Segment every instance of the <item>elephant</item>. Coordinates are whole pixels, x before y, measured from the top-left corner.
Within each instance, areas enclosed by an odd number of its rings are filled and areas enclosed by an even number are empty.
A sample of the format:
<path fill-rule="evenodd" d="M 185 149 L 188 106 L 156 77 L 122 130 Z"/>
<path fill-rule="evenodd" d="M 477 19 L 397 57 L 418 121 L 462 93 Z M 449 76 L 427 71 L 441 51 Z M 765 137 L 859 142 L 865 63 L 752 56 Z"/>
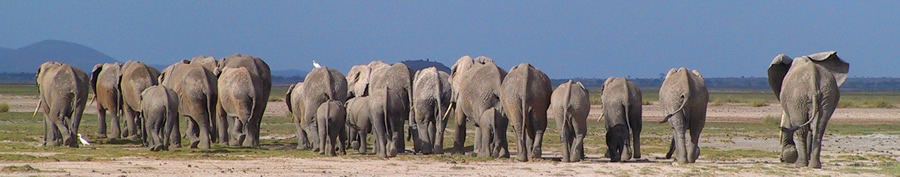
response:
<path fill-rule="evenodd" d="M 581 82 L 574 82 L 570 80 L 558 86 L 552 93 L 550 104 L 547 112 L 548 118 L 555 119 L 559 129 L 562 147 L 562 162 L 576 162 L 584 159 L 584 139 L 587 134 L 587 120 L 591 107 L 589 98 L 590 96 L 588 91 Z"/>
<path fill-rule="evenodd" d="M 355 97 L 347 100 L 346 105 L 346 119 L 348 127 L 349 143 L 353 148 L 358 148 L 358 151 L 362 154 L 366 154 L 367 148 L 366 137 L 372 130 L 372 114 L 383 114 L 383 102 L 380 103 L 376 102 L 370 102 L 373 97 L 369 96 L 364 97 Z M 370 109 L 374 106 L 377 109 Z"/>
<path fill-rule="evenodd" d="M 256 110 L 260 108 L 258 102 L 266 102 L 268 97 L 263 97 L 263 92 L 256 89 L 264 88 L 260 78 L 250 73 L 249 69 L 242 67 L 235 68 L 224 68 L 219 75 L 217 83 L 218 97 L 217 116 L 227 119 L 230 137 L 228 145 L 235 146 L 257 147 L 259 143 L 257 131 L 253 131 L 259 128 L 257 123 L 261 117 L 262 110 Z M 221 141 L 222 134 L 220 132 L 219 137 Z M 219 126 L 223 120 L 219 119 Z M 221 129 L 222 127 L 216 127 Z"/>
<path fill-rule="evenodd" d="M 177 93 L 174 90 L 158 85 L 147 87 L 140 95 L 141 117 L 144 117 L 141 134 L 143 141 L 148 142 L 151 151 L 167 151 L 171 142 L 171 137 L 180 135 L 172 134 L 174 129 L 179 122 L 178 114 L 179 102 Z"/>
<path fill-rule="evenodd" d="M 36 75 L 36 85 L 38 89 L 40 97 L 38 107 L 44 113 L 45 133 L 42 145 L 51 146 L 62 146 L 79 147 L 76 137 L 87 99 L 89 84 L 89 76 L 83 71 L 70 65 L 57 62 L 46 62 L 40 65 Z"/>
<path fill-rule="evenodd" d="M 104 138 L 107 137 L 107 124 L 106 119 L 107 111 L 112 114 L 112 120 L 111 125 L 112 126 L 111 138 L 129 137 L 137 134 L 135 123 L 127 120 L 124 133 L 121 129 L 120 119 L 122 104 L 123 103 L 120 85 L 120 81 L 122 77 L 121 64 L 117 63 L 105 63 L 97 64 L 93 67 L 90 82 L 94 94 L 94 98 L 97 102 L 98 120 L 98 137 Z"/>
<path fill-rule="evenodd" d="M 448 119 L 441 119 L 443 114 L 447 112 L 446 107 L 449 106 L 451 90 L 449 82 L 449 74 L 443 71 L 439 71 L 434 67 L 429 67 L 415 73 L 413 84 L 413 104 L 412 108 L 415 119 L 412 125 L 416 126 L 418 130 L 418 137 L 415 143 L 421 145 L 421 152 L 425 154 L 443 154 L 443 137 Z"/>
<path fill-rule="evenodd" d="M 121 91 L 122 104 L 121 104 L 126 123 L 125 132 L 138 129 L 138 122 L 142 109 L 140 102 L 141 102 L 141 93 L 147 88 L 151 86 L 158 85 L 158 79 L 160 72 L 156 69 L 138 61 L 128 61 L 122 66 L 121 73 L 121 78 L 119 82 L 119 88 Z M 172 144 L 176 147 L 180 147 L 180 142 L 175 142 Z M 172 135 L 176 137 L 180 135 Z"/>
<path fill-rule="evenodd" d="M 234 54 L 218 61 L 212 60 L 201 60 L 205 67 L 212 66 L 216 66 L 214 73 L 220 77 L 225 68 L 246 68 L 251 75 L 259 80 L 261 84 L 253 85 L 254 92 L 259 92 L 254 94 L 259 94 L 259 98 L 264 100 L 256 102 L 252 105 L 254 112 L 252 112 L 250 121 L 251 127 L 248 131 L 249 136 L 246 139 L 250 141 L 243 144 L 247 146 L 255 147 L 259 146 L 259 136 L 261 121 L 267 105 L 269 96 L 271 92 L 272 82 L 270 69 L 266 62 L 259 58 L 248 55 Z M 223 143 L 229 138 L 229 134 L 227 130 L 233 125 L 232 119 L 226 119 L 224 114 L 220 114 L 216 119 L 217 135 L 217 141 Z M 231 80 L 223 80 L 228 83 Z M 223 106 L 235 106 L 226 104 Z"/>
<path fill-rule="evenodd" d="M 792 59 L 784 54 L 779 54 L 772 62 L 768 70 L 768 77 L 770 85 L 781 104 L 783 111 L 781 122 L 781 139 L 782 151 L 780 161 L 794 164 L 799 167 L 821 168 L 820 156 L 823 137 L 829 120 L 834 112 L 840 100 L 839 88 L 846 80 L 849 69 L 849 63 L 844 62 L 835 51 L 826 51 Z M 797 133 L 796 141 L 793 137 Z"/>
<path fill-rule="evenodd" d="M 500 95 L 502 82 L 506 75 L 506 71 L 498 67 L 488 57 L 477 57 L 481 59 L 475 61 L 485 61 L 485 63 L 475 62 L 465 71 L 459 71 L 464 64 L 456 63 L 452 69 L 454 72 L 451 76 L 451 84 L 458 79 L 458 84 L 450 86 L 457 89 L 451 97 L 451 103 L 448 107 L 454 111 L 455 121 L 457 127 L 453 153 L 463 153 L 465 138 L 466 121 L 472 121 L 476 127 L 480 127 L 480 117 L 486 111 L 492 111 L 489 109 L 501 110 Z M 482 131 L 476 131 L 476 136 L 475 147 L 483 147 L 482 143 Z M 508 148 L 506 144 L 502 144 L 500 153 L 502 157 L 508 157 Z M 494 115 L 506 119 L 503 114 L 496 114 Z M 476 154 L 480 153 L 479 148 L 475 148 Z M 444 117 L 448 116 L 450 114 L 445 114 Z M 461 58 L 465 62 L 469 62 Z M 448 108 L 448 112 L 452 111 Z"/>
<path fill-rule="evenodd" d="M 476 154 L 480 157 L 505 158 L 509 158 L 508 147 L 508 141 L 506 135 L 507 128 L 509 125 L 509 119 L 503 116 L 501 112 L 495 108 L 491 108 L 481 113 L 479 117 L 479 131 L 481 131 L 481 148 L 480 153 Z"/>
<path fill-rule="evenodd" d="M 699 156 L 700 152 L 699 141 L 700 135 L 705 124 L 709 95 L 704 79 L 698 70 L 691 71 L 683 67 L 677 69 L 673 68 L 668 71 L 659 92 L 659 100 L 662 110 L 667 114 L 660 123 L 669 122 L 673 129 L 673 137 L 666 158 L 671 158 L 673 151 L 676 155 L 675 160 L 680 163 L 694 163 Z M 686 142 L 685 137 L 688 130 L 690 131 L 690 138 L 691 142 Z M 668 120 L 673 117 L 672 121 Z"/>
<path fill-rule="evenodd" d="M 503 80 L 500 98 L 503 110 L 514 128 L 518 149 L 517 159 L 520 161 L 528 161 L 528 159 L 539 159 L 542 155 L 542 139 L 547 126 L 547 113 L 553 88 L 551 86 L 549 77 L 539 69 L 530 64 L 522 63 L 511 68 Z M 505 137 L 505 131 L 500 133 Z M 482 145 L 482 147 L 487 147 L 487 145 Z"/>
<path fill-rule="evenodd" d="M 414 122 L 414 118 L 411 107 L 413 90 L 412 85 L 412 75 L 409 67 L 402 63 L 396 63 L 392 65 L 387 64 L 381 61 L 374 61 L 365 66 L 360 65 L 352 68 L 348 75 L 348 83 L 351 88 L 348 92 L 348 95 L 352 95 L 356 97 L 369 95 L 377 91 L 385 90 L 389 88 L 390 92 L 377 95 L 385 95 L 385 100 L 377 100 L 371 102 L 385 102 L 387 114 L 386 120 L 388 121 L 385 126 L 377 126 L 384 121 L 379 122 L 373 121 L 376 136 L 386 136 L 389 140 L 382 142 L 392 144 L 389 148 L 385 149 L 389 157 L 393 157 L 398 153 L 405 152 L 404 131 L 404 121 Z M 413 139 L 417 139 L 416 129 L 411 125 L 409 131 Z M 421 149 L 418 144 L 414 144 L 414 151 Z M 387 133 L 382 135 L 380 132 Z"/>
<path fill-rule="evenodd" d="M 160 84 L 175 91 L 178 95 L 179 101 L 179 114 L 188 118 L 187 134 L 191 141 L 189 148 L 194 148 L 209 149 L 211 141 L 215 138 L 211 131 L 213 131 L 212 120 L 215 116 L 216 112 L 217 96 L 217 78 L 213 73 L 198 63 L 192 63 L 186 60 L 171 65 L 161 72 L 159 79 Z M 173 133 L 181 135 L 177 123 Z M 175 142 L 180 142 L 180 136 L 171 140 Z M 204 58 L 213 58 L 200 56 L 193 59 Z"/>
<path fill-rule="evenodd" d="M 633 83 L 625 78 L 608 77 L 601 88 L 602 118 L 606 120 L 606 141 L 608 149 L 606 155 L 610 158 L 612 162 L 627 161 L 633 158 L 641 158 L 640 143 L 640 135 L 642 128 L 642 94 L 639 88 Z"/>
<path fill-rule="evenodd" d="M 346 154 L 346 149 L 344 143 L 347 138 L 345 133 L 346 115 L 346 109 L 342 101 L 334 100 L 329 100 L 319 106 L 316 112 L 316 116 L 318 129 L 318 136 L 321 137 L 319 144 L 321 149 L 320 154 L 325 154 L 329 156 L 336 156 L 335 151 L 340 147 L 342 154 Z"/>
<path fill-rule="evenodd" d="M 324 67 L 314 69 L 307 74 L 303 83 L 297 85 L 287 93 L 286 98 L 291 98 L 287 104 L 293 115 L 295 124 L 298 130 L 298 149 L 310 149 L 317 150 L 319 146 L 312 146 L 318 144 L 321 139 L 317 135 L 316 112 L 319 106 L 323 103 L 330 100 L 342 101 L 346 100 L 348 91 L 347 82 L 343 74 L 336 69 Z"/>

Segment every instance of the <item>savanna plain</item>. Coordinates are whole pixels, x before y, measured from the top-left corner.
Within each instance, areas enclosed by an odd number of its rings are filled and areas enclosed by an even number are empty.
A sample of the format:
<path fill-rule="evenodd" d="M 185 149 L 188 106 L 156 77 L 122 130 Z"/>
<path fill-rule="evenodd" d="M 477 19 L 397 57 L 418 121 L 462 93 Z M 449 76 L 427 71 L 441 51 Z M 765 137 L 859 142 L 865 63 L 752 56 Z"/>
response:
<path fill-rule="evenodd" d="M 823 169 L 798 168 L 779 162 L 778 124 L 780 120 L 781 108 L 771 91 L 755 90 L 711 90 L 707 124 L 701 136 L 701 156 L 696 164 L 677 164 L 664 158 L 672 132 L 668 124 L 658 124 L 664 114 L 657 104 L 657 90 L 649 88 L 643 90 L 643 106 L 642 158 L 622 163 L 618 162 L 610 163 L 603 155 L 606 150 L 604 121 L 599 121 L 599 95 L 593 89 L 591 101 L 595 104 L 589 117 L 588 134 L 585 141 L 587 159 L 583 162 L 571 163 L 559 163 L 561 145 L 557 126 L 551 120 L 543 141 L 544 159 L 530 162 L 518 162 L 512 159 L 489 159 L 457 154 L 427 155 L 403 154 L 391 159 L 382 159 L 370 154 L 360 154 L 355 150 L 348 150 L 348 155 L 327 158 L 306 150 L 296 150 L 296 129 L 284 103 L 285 85 L 273 88 L 261 129 L 261 148 L 235 148 L 217 144 L 208 150 L 177 148 L 161 152 L 152 152 L 141 146 L 138 139 L 110 139 L 97 137 L 97 119 L 95 105 L 88 105 L 79 131 L 92 145 L 75 148 L 40 146 L 43 134 L 42 115 L 32 116 L 32 111 L 38 102 L 36 88 L 32 85 L 0 85 L 0 176 L 295 176 L 637 176 L 852 176 L 900 176 L 900 96 L 900 92 L 842 92 L 840 104 L 828 126 L 823 144 Z M 455 128 L 448 126 L 444 147 L 449 151 L 452 145 Z M 466 148 L 470 151 L 474 138 L 474 126 L 468 125 Z M 515 141 L 510 141 L 510 149 L 515 156 L 516 148 Z M 368 145 L 371 150 L 373 141 L 370 136 Z M 509 139 L 514 139 L 511 131 Z"/>

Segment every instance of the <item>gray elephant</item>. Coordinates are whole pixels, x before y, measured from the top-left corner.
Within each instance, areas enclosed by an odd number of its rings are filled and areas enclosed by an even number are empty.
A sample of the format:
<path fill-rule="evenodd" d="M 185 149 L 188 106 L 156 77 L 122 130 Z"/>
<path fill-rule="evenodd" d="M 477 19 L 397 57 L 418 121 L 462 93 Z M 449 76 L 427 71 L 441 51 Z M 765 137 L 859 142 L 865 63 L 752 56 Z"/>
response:
<path fill-rule="evenodd" d="M 168 150 L 170 143 L 170 137 L 177 136 L 172 134 L 174 129 L 179 122 L 179 116 L 178 112 L 179 104 L 178 96 L 175 91 L 159 85 L 146 88 L 141 94 L 140 100 L 141 110 L 141 116 L 143 117 L 142 138 L 145 142 L 148 142 L 151 151 Z"/>
<path fill-rule="evenodd" d="M 502 91 L 500 97 L 506 117 L 508 117 L 514 128 L 517 140 L 518 150 L 517 159 L 520 161 L 526 161 L 529 159 L 537 159 L 541 158 L 542 152 L 542 141 L 544 132 L 547 126 L 547 110 L 550 104 L 550 98 L 553 90 L 548 76 L 540 70 L 531 65 L 526 63 L 522 63 L 511 68 L 502 83 Z M 481 147 L 488 147 L 484 145 Z"/>
<path fill-rule="evenodd" d="M 839 87 L 843 84 L 849 71 L 849 64 L 840 59 L 835 51 L 826 51 L 792 59 L 784 54 L 777 55 L 768 69 L 769 83 L 776 96 L 780 100 L 783 110 L 781 122 L 781 138 L 782 152 L 780 158 L 782 162 L 793 163 L 799 167 L 821 168 L 820 156 L 823 137 L 829 120 L 837 107 L 840 97 Z M 794 141 L 794 133 L 798 134 Z"/>
<path fill-rule="evenodd" d="M 246 68 L 251 76 L 259 79 L 259 84 L 253 86 L 254 94 L 258 94 L 262 101 L 258 101 L 251 105 L 253 110 L 249 124 L 251 126 L 246 133 L 248 134 L 247 138 L 248 142 L 244 142 L 244 146 L 259 147 L 259 136 L 261 121 L 267 105 L 272 85 L 270 68 L 262 59 L 248 55 L 235 54 L 224 58 L 217 62 L 214 60 L 206 60 L 200 61 L 206 66 L 215 65 L 217 68 L 214 74 L 221 75 L 225 68 Z M 218 136 L 217 137 L 219 142 L 224 143 L 226 139 L 229 139 L 228 129 L 234 124 L 233 119 L 226 119 L 224 115 L 218 115 L 216 122 Z M 235 107 L 235 105 L 227 104 L 220 104 L 220 106 L 228 106 Z M 219 80 L 225 82 L 229 82 L 232 80 Z M 233 140 L 234 138 L 229 138 Z"/>
<path fill-rule="evenodd" d="M 641 158 L 640 143 L 640 135 L 642 128 L 642 95 L 640 89 L 633 83 L 625 78 L 620 78 L 608 77 L 601 88 L 602 112 L 602 118 L 606 120 L 606 141 L 608 149 L 606 155 L 610 158 L 612 162 L 625 161 L 635 158 Z"/>
<path fill-rule="evenodd" d="M 340 147 L 342 154 L 346 154 L 346 149 L 344 143 L 347 138 L 344 130 L 346 122 L 346 109 L 342 101 L 333 100 L 329 100 L 318 107 L 316 116 L 318 129 L 318 136 L 321 137 L 319 144 L 321 149 L 320 154 L 325 154 L 329 156 L 334 156 L 336 155 L 335 151 Z"/>
<path fill-rule="evenodd" d="M 319 106 L 323 103 L 330 100 L 345 101 L 347 97 L 347 82 L 343 74 L 335 69 L 324 67 L 316 68 L 307 74 L 303 83 L 296 86 L 287 93 L 286 98 L 290 98 L 290 102 L 287 103 L 293 114 L 295 123 L 298 129 L 298 149 L 306 149 L 315 148 L 312 150 L 317 150 L 319 146 L 312 146 L 319 143 L 320 139 L 317 135 L 316 112 Z M 297 94 L 293 91 L 299 91 Z"/>
<path fill-rule="evenodd" d="M 501 104 L 500 100 L 501 84 L 506 75 L 506 71 L 498 67 L 488 57 L 479 57 L 478 61 L 485 61 L 485 63 L 475 62 L 463 73 L 454 72 L 451 76 L 451 81 L 458 79 L 459 81 L 456 86 L 451 85 L 451 87 L 460 89 L 452 92 L 456 94 L 451 97 L 451 105 L 447 107 L 454 109 L 455 121 L 457 127 L 454 145 L 454 153 L 463 153 L 465 138 L 466 121 L 472 121 L 476 127 L 480 127 L 480 120 L 484 120 L 481 116 L 487 111 L 500 110 Z M 476 131 L 476 136 L 475 147 L 484 147 L 482 143 L 483 131 Z M 508 148 L 503 143 L 499 157 L 508 157 Z M 452 69 L 456 71 L 460 69 L 461 64 L 457 63 Z M 480 152 L 480 148 L 476 148 L 476 154 L 488 154 L 488 152 Z M 495 116 L 505 116 L 500 114 Z M 498 140 L 494 142 L 504 142 Z M 448 114 L 443 115 L 448 117 Z"/>
<path fill-rule="evenodd" d="M 198 63 L 192 63 L 186 60 L 168 66 L 160 75 L 159 80 L 160 84 L 175 91 L 179 97 L 179 114 L 189 118 L 188 121 L 187 134 L 191 141 L 190 147 L 194 148 L 209 149 L 211 141 L 214 138 L 212 134 L 213 128 L 211 119 L 215 117 L 217 98 L 217 78 L 213 73 Z M 176 126 L 173 133 L 180 134 L 179 126 Z M 171 141 L 180 142 L 180 136 Z M 200 57 L 195 58 L 211 58 L 213 57 Z"/>
<path fill-rule="evenodd" d="M 560 137 L 562 148 L 562 162 L 576 162 L 584 159 L 584 139 L 587 134 L 587 120 L 591 107 L 589 98 L 590 96 L 588 91 L 581 82 L 574 82 L 571 79 L 556 88 L 552 93 L 550 105 L 547 111 L 548 117 L 556 120 L 557 127 L 559 127 Z"/>
<path fill-rule="evenodd" d="M 256 114 L 262 112 L 258 106 L 258 102 L 263 102 L 267 101 L 267 97 L 263 97 L 263 92 L 256 89 L 263 88 L 261 79 L 255 75 L 251 74 L 247 68 L 241 67 L 236 68 L 223 68 L 218 78 L 218 98 L 217 115 L 225 118 L 230 129 L 229 145 L 236 146 L 257 147 L 259 144 L 255 130 L 259 128 L 257 123 L 261 117 Z M 220 125 L 223 120 L 219 119 Z M 223 136 L 220 132 L 219 136 Z"/>
<path fill-rule="evenodd" d="M 158 84 L 159 71 L 139 61 L 128 61 L 122 66 L 121 73 L 121 78 L 119 82 L 119 89 L 121 90 L 122 104 L 122 109 L 126 122 L 125 132 L 137 129 L 137 121 L 141 119 L 140 117 L 142 110 L 140 97 L 142 92 L 147 88 Z M 175 147 L 180 147 L 180 142 L 174 142 Z M 180 135 L 172 135 L 176 137 Z"/>
<path fill-rule="evenodd" d="M 348 83 L 352 89 L 347 93 L 356 97 L 370 95 L 375 92 L 385 90 L 390 88 L 390 93 L 380 94 L 386 96 L 384 100 L 377 100 L 371 102 L 385 102 L 387 105 L 387 124 L 383 121 L 373 121 L 376 136 L 386 136 L 389 140 L 382 142 L 392 144 L 386 149 L 389 157 L 393 157 L 398 153 L 405 151 L 404 132 L 404 121 L 414 122 L 410 107 L 413 90 L 412 85 L 412 74 L 408 67 L 402 63 L 397 63 L 389 65 L 381 61 L 374 61 L 365 66 L 355 66 L 348 75 Z M 409 132 L 413 135 L 413 139 L 417 139 L 417 134 L 415 129 L 411 126 Z M 418 145 L 414 145 L 414 150 L 419 150 Z M 381 123 L 385 123 L 387 125 L 377 126 Z M 377 134 L 383 132 L 387 134 Z"/>
<path fill-rule="evenodd" d="M 346 105 L 346 119 L 348 127 L 349 143 L 353 148 L 358 148 L 358 151 L 362 154 L 366 154 L 367 148 L 366 137 L 372 130 L 372 114 L 383 114 L 383 102 L 370 102 L 373 97 L 368 96 L 364 97 L 355 97 L 347 100 Z M 378 108 L 373 110 L 372 107 Z"/>
<path fill-rule="evenodd" d="M 107 63 L 97 64 L 92 68 L 91 85 L 94 95 L 94 99 L 97 103 L 98 119 L 98 137 L 104 138 L 107 137 L 107 124 L 106 119 L 107 111 L 112 114 L 112 129 L 111 138 L 129 137 L 137 134 L 134 123 L 128 120 L 125 132 L 121 131 L 120 116 L 122 105 L 122 101 L 120 83 L 122 77 L 121 64 L 117 63 Z"/>
<path fill-rule="evenodd" d="M 62 146 L 78 147 L 78 141 L 76 137 L 86 103 L 89 90 L 89 77 L 84 71 L 66 64 L 55 62 L 46 62 L 40 65 L 36 75 L 36 82 L 40 97 L 38 106 L 44 114 L 45 130 L 44 138 L 42 144 L 48 146 Z"/>
<path fill-rule="evenodd" d="M 666 114 L 662 122 L 669 122 L 673 129 L 673 138 L 670 144 L 670 149 L 665 158 L 671 158 L 672 153 L 675 152 L 675 160 L 680 163 L 694 163 L 699 156 L 700 151 L 699 142 L 700 135 L 705 125 L 707 107 L 709 99 L 709 94 L 702 76 L 697 70 L 690 71 L 683 67 L 678 69 L 670 69 L 667 74 L 659 92 L 659 100 L 663 110 Z M 685 142 L 688 131 L 690 131 L 690 138 L 691 142 Z"/>
<path fill-rule="evenodd" d="M 443 154 L 443 137 L 446 124 L 448 119 L 442 119 L 442 115 L 447 112 L 447 106 L 449 106 L 451 90 L 449 82 L 449 74 L 443 71 L 439 71 L 434 67 L 429 67 L 415 73 L 413 84 L 414 89 L 412 106 L 413 114 L 415 118 L 413 123 L 418 128 L 418 137 L 415 143 L 421 145 L 421 152 L 425 154 Z"/>

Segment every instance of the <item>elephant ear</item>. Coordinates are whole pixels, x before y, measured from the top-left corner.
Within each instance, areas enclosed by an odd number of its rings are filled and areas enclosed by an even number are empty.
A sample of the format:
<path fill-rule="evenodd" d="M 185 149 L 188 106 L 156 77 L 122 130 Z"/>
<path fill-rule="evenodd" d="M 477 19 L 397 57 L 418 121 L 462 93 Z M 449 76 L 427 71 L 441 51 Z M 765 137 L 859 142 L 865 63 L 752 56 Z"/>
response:
<path fill-rule="evenodd" d="M 612 82 L 615 78 L 613 77 L 608 77 L 604 82 L 600 89 L 599 94 L 601 94 L 601 97 L 606 86 Z"/>
<path fill-rule="evenodd" d="M 103 68 L 103 64 L 102 63 L 100 64 L 96 64 L 92 69 L 92 74 L 90 80 L 90 85 L 96 97 L 97 90 L 96 89 L 96 82 L 97 84 L 99 74 L 102 72 Z"/>
<path fill-rule="evenodd" d="M 676 68 L 671 68 L 667 73 L 664 79 L 666 79 L 670 76 L 674 74 L 677 70 Z"/>
<path fill-rule="evenodd" d="M 291 100 L 292 94 L 293 91 L 296 85 L 297 84 L 291 84 L 288 89 L 285 95 L 284 100 L 286 104 L 288 110 L 291 114 L 293 113 Z"/>
<path fill-rule="evenodd" d="M 700 72 L 697 70 L 692 70 L 692 73 L 697 76 L 702 80 L 704 79 Z"/>
<path fill-rule="evenodd" d="M 768 78 L 769 84 L 775 94 L 776 98 L 780 100 L 780 95 L 781 89 L 783 82 L 783 80 L 790 68 L 793 60 L 789 57 L 784 54 L 778 54 L 773 60 L 770 65 L 768 69 Z"/>
<path fill-rule="evenodd" d="M 826 52 L 821 52 L 813 54 L 807 56 L 810 60 L 819 65 L 822 66 L 831 72 L 834 76 L 838 86 L 841 86 L 845 81 L 848 75 L 849 69 L 849 63 L 844 62 L 843 60 L 838 57 L 836 51 L 828 51 Z"/>

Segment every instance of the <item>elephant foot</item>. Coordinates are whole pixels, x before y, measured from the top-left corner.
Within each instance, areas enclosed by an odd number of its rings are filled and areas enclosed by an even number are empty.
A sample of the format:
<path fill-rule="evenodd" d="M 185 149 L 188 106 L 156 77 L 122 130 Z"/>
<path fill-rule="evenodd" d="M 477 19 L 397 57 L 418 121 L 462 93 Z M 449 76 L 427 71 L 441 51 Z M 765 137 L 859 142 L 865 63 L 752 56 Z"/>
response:
<path fill-rule="evenodd" d="M 517 160 L 521 162 L 527 162 L 528 160 L 524 154 L 521 154 L 517 156 Z"/>
<path fill-rule="evenodd" d="M 821 162 L 820 162 L 816 160 L 812 160 L 811 162 L 810 160 L 808 167 L 816 169 L 821 169 Z"/>
<path fill-rule="evenodd" d="M 98 138 L 107 138 L 107 137 L 106 133 L 99 133 L 95 136 Z"/>
<path fill-rule="evenodd" d="M 162 150 L 162 146 L 160 145 L 156 145 L 158 146 L 154 146 L 150 148 L 151 149 L 149 150 L 154 152 Z"/>
<path fill-rule="evenodd" d="M 809 166 L 809 165 L 808 161 L 798 161 L 794 164 L 795 166 L 796 167 L 800 168 Z"/>

